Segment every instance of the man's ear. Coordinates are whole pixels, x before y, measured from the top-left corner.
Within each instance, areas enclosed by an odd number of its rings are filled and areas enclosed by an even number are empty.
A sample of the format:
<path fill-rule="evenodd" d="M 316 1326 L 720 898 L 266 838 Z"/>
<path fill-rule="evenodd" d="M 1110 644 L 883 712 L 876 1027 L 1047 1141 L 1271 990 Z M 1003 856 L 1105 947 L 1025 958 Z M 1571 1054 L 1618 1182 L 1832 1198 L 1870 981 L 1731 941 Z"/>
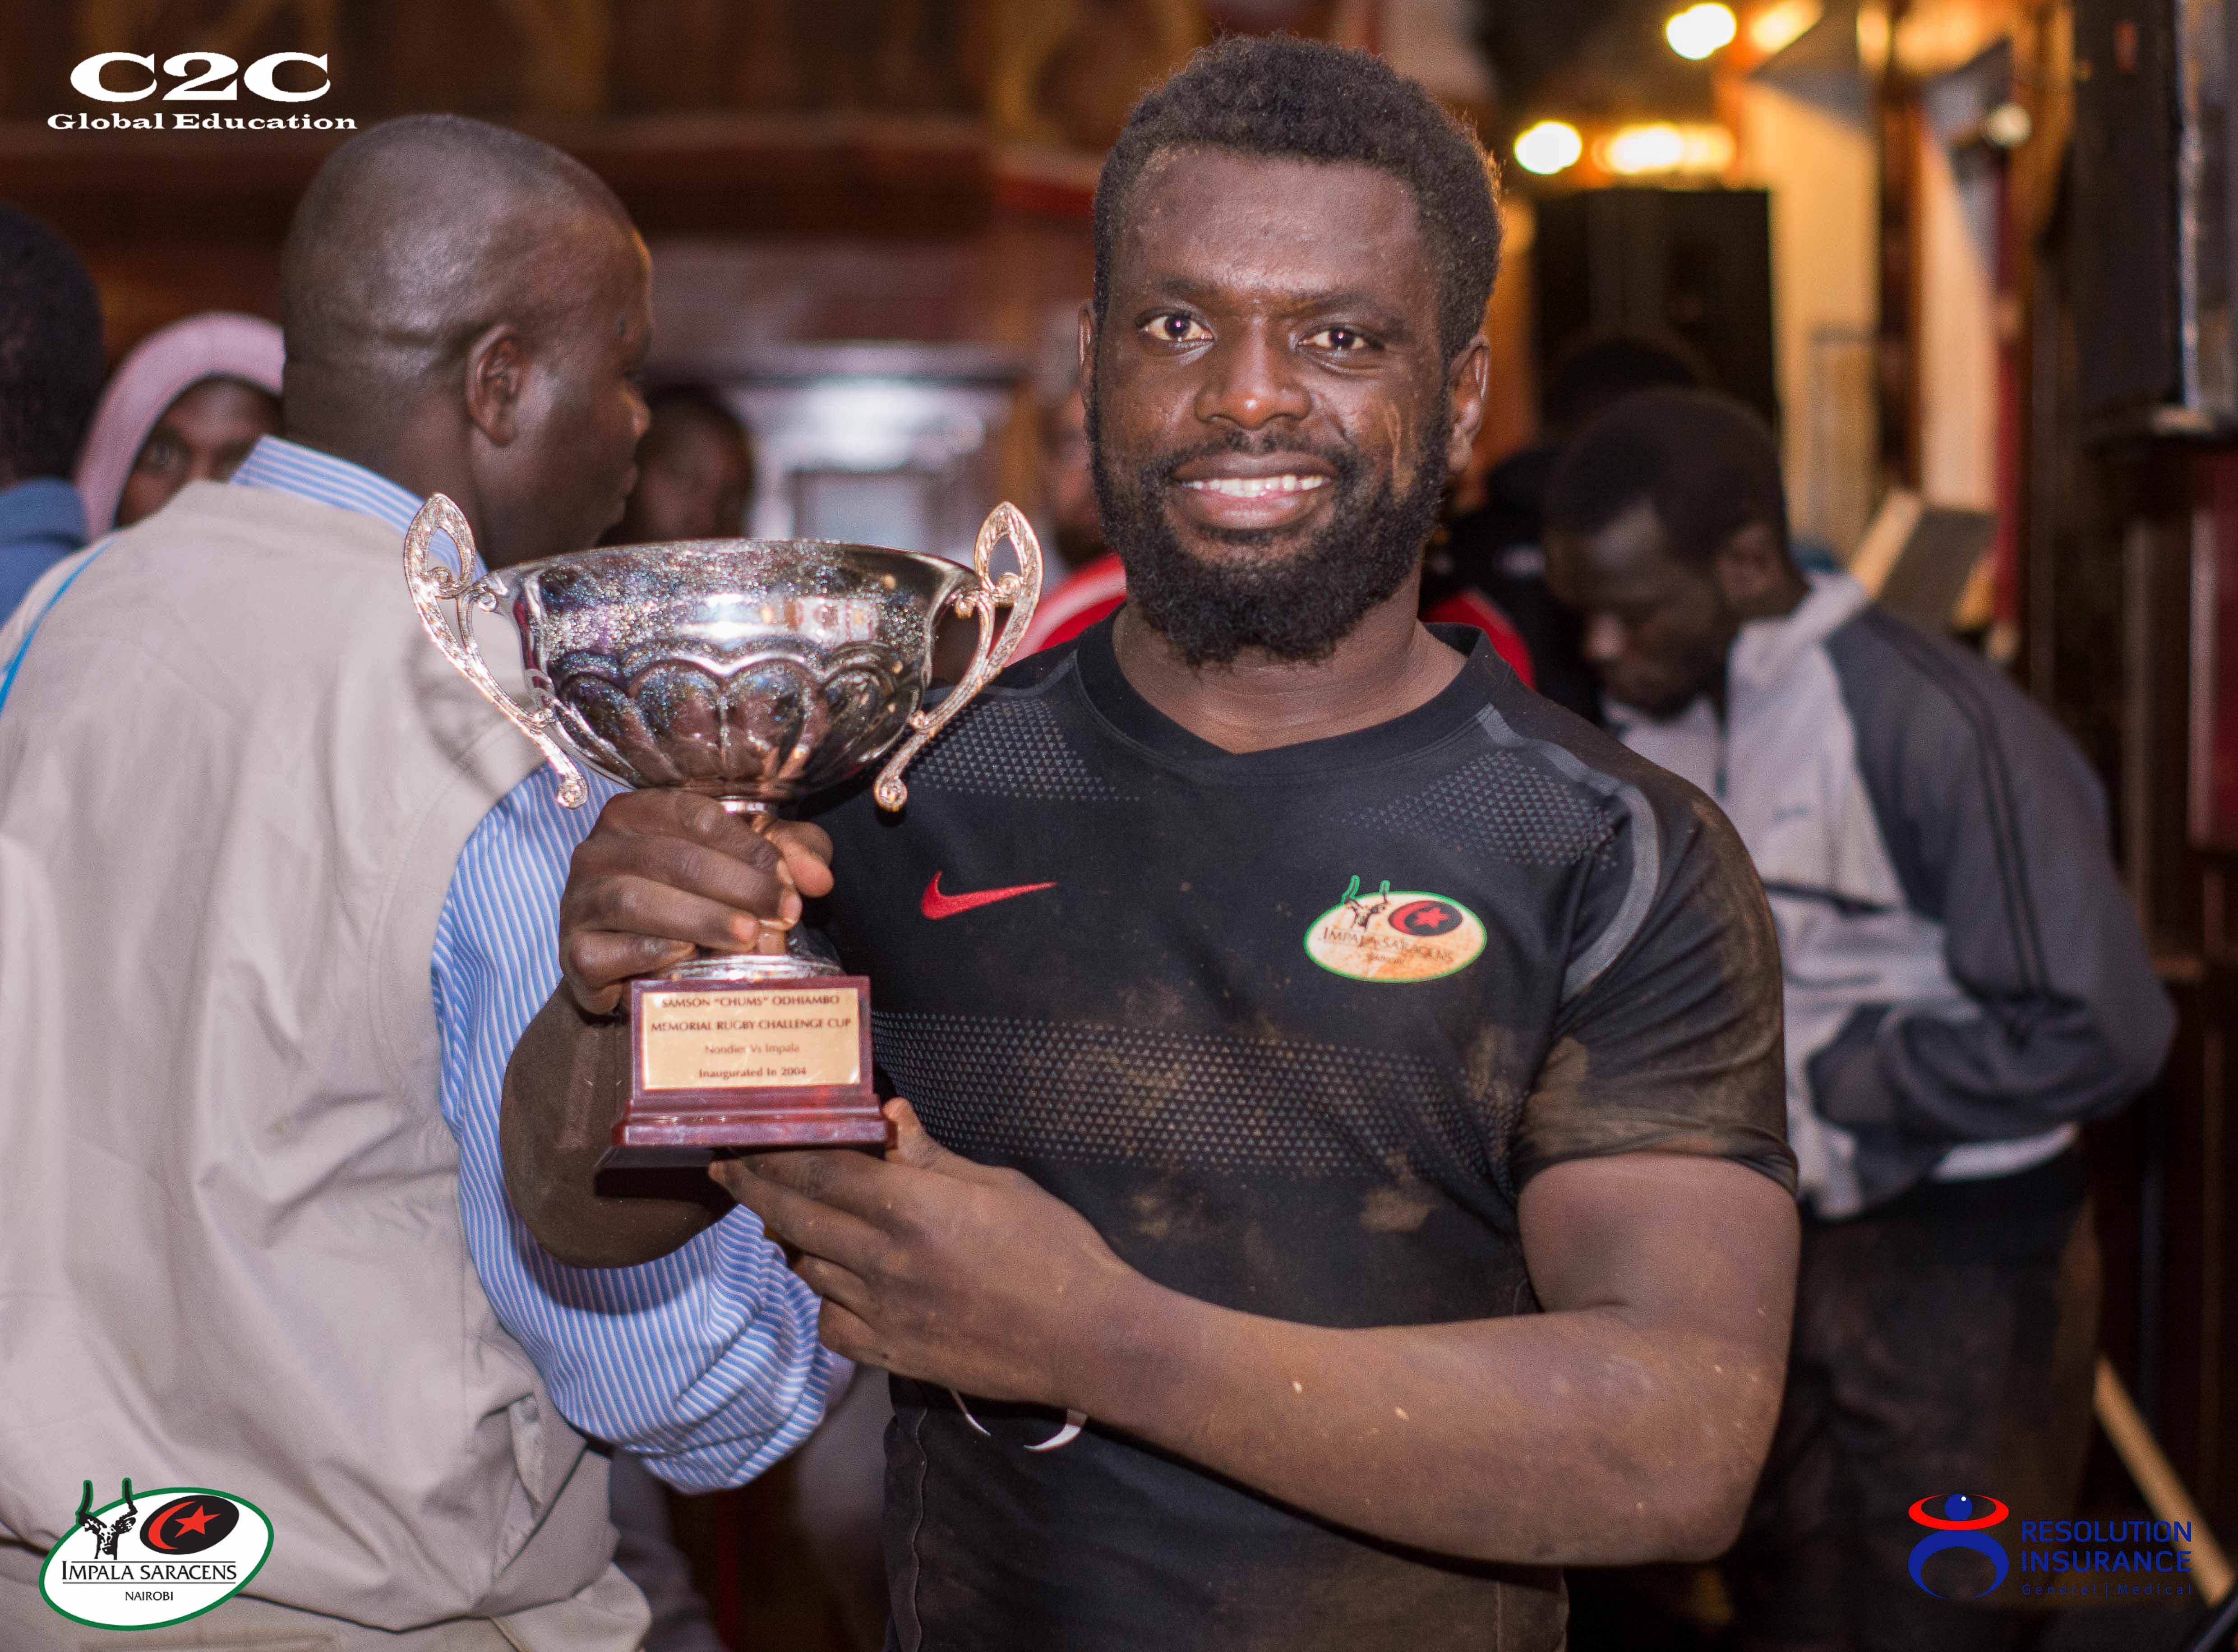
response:
<path fill-rule="evenodd" d="M 1483 418 L 1488 395 L 1490 351 L 1487 342 L 1480 333 L 1473 337 L 1447 370 L 1447 393 L 1451 420 L 1447 461 L 1449 474 L 1459 474 L 1468 463 Z"/>
<path fill-rule="evenodd" d="M 1757 618 L 1784 611 L 1779 600 L 1787 595 L 1795 576 L 1791 563 L 1771 525 L 1760 521 L 1746 524 L 1726 541 L 1713 558 L 1712 569 L 1726 606 L 1745 618 Z"/>
<path fill-rule="evenodd" d="M 467 352 L 464 368 L 464 405 L 468 420 L 493 446 L 509 447 L 518 433 L 518 413 L 527 375 L 528 348 L 518 328 L 511 323 L 497 323 L 476 338 Z"/>

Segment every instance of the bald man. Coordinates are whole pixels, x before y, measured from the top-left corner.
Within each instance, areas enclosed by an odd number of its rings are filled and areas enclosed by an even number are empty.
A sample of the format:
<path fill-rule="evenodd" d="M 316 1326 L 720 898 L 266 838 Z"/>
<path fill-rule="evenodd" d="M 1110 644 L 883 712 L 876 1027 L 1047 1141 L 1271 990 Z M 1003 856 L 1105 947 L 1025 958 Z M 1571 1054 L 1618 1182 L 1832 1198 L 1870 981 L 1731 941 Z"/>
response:
<path fill-rule="evenodd" d="M 191 1623 L 120 1645 L 623 1652 L 644 1639 L 645 1601 L 612 1565 L 606 1463 L 578 1428 L 633 1447 L 672 1483 L 734 1484 L 791 1448 L 818 1420 L 832 1363 L 815 1344 L 815 1306 L 750 1217 L 718 1223 L 707 1245 L 639 1269 L 589 1274 L 552 1263 L 508 1217 L 498 1186 L 497 1083 L 515 1032 L 558 982 L 552 921 L 488 841 L 537 761 L 422 635 L 401 574 L 401 534 L 426 494 L 451 495 L 493 565 L 586 547 L 619 515 L 646 413 L 633 383 L 648 332 L 648 259 L 618 202 L 580 165 L 518 135 L 445 116 L 376 128 L 336 153 L 302 201 L 284 256 L 286 441 L 266 438 L 227 484 L 194 483 L 162 510 L 43 580 L 0 637 L 0 1129 L 10 1158 L 0 1320 L 10 1393 L 0 1436 L 0 1645 L 18 1652 L 81 1648 L 112 1638 L 51 1611 L 36 1588 L 43 1555 L 73 1529 L 87 1480 L 95 1518 L 128 1476 L 149 1519 L 117 1553 L 149 1561 L 175 1537 L 149 1489 L 185 1486 L 255 1505 L 271 1523 L 272 1552 L 242 1592 Z M 586 1324 L 627 1329 L 627 1365 L 586 1349 Z M 96 1622 L 121 1603 L 89 1585 L 63 1607 Z M 677 1324 L 695 1337 L 689 1365 L 663 1354 Z"/>

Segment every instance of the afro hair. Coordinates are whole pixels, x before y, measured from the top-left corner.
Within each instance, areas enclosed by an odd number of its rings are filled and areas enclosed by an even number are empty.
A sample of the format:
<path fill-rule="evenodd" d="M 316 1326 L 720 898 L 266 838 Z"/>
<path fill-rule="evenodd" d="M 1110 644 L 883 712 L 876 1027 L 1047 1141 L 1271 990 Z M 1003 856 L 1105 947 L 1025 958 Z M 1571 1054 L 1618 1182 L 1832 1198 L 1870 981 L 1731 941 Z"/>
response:
<path fill-rule="evenodd" d="M 1440 343 L 1447 361 L 1457 355 L 1480 326 L 1498 269 L 1501 229 L 1489 163 L 1473 131 L 1440 107 L 1425 89 L 1369 53 L 1285 36 L 1226 38 L 1196 53 L 1187 65 L 1139 100 L 1102 167 L 1095 198 L 1095 302 L 1099 318 L 1108 304 L 1110 255 L 1128 195 L 1151 159 L 1162 150 L 1194 146 L 1327 163 L 1361 163 L 1384 170 L 1408 186 L 1438 265 Z"/>

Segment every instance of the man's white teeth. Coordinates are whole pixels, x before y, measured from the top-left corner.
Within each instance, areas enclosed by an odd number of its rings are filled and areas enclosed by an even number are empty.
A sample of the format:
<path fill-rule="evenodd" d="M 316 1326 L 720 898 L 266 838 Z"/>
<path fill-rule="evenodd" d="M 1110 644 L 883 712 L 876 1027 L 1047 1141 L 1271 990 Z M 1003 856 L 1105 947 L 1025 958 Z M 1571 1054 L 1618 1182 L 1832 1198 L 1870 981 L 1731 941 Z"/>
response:
<path fill-rule="evenodd" d="M 1215 493 L 1236 499 L 1258 499 L 1277 494 L 1304 493 L 1324 486 L 1328 479 L 1323 475 L 1288 474 L 1267 476 L 1217 478 L 1189 481 L 1185 485 L 1195 490 Z"/>

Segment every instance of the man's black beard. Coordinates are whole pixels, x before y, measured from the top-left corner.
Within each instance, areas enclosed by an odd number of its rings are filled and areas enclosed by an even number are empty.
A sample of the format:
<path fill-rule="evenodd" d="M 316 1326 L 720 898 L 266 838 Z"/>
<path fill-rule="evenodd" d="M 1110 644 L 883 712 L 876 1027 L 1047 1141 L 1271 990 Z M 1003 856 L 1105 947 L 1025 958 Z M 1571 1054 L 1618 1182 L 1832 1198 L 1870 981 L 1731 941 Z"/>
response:
<path fill-rule="evenodd" d="M 1356 448 L 1310 448 L 1294 441 L 1255 440 L 1238 429 L 1229 438 L 1161 457 L 1123 480 L 1107 467 L 1092 398 L 1088 421 L 1097 495 L 1106 541 L 1125 565 L 1129 602 L 1194 666 L 1228 663 L 1247 648 L 1281 660 L 1306 663 L 1327 658 L 1371 609 L 1390 598 L 1415 570 L 1435 521 L 1443 490 L 1450 419 L 1442 411 L 1415 455 L 1415 481 L 1402 496 L 1387 474 L 1373 494 L 1365 492 L 1365 465 Z M 1331 520 L 1310 542 L 1294 553 L 1240 563 L 1206 561 L 1183 548 L 1165 512 L 1177 469 L 1196 459 L 1228 454 L 1265 455 L 1279 453 L 1308 454 L 1333 468 Z M 1274 529 L 1208 530 L 1208 536 L 1239 547 L 1270 546 L 1279 536 Z"/>

